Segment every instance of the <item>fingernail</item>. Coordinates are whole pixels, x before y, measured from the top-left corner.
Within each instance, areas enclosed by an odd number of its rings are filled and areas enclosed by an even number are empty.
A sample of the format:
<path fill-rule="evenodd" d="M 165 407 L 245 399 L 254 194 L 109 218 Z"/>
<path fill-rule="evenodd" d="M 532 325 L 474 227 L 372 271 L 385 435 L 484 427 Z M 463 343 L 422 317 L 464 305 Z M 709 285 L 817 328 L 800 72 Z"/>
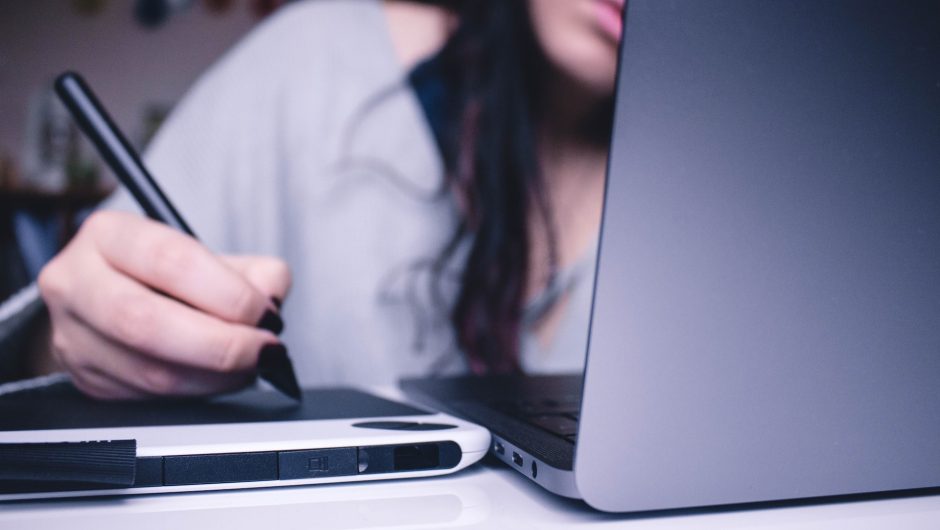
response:
<path fill-rule="evenodd" d="M 282 301 L 279 297 L 272 296 L 270 298 L 275 307 L 279 310 L 281 309 L 282 305 Z"/>
<path fill-rule="evenodd" d="M 280 334 L 284 327 L 283 321 L 278 314 L 271 310 L 266 310 L 260 321 L 258 323 L 256 327 L 267 330 L 275 334 Z"/>

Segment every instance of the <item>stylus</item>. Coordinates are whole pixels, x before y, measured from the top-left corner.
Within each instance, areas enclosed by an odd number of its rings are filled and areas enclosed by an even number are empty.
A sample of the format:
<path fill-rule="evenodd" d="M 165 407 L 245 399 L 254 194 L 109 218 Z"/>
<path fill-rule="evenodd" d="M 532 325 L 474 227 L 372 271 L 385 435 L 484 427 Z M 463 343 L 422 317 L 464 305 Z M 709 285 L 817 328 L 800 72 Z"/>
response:
<path fill-rule="evenodd" d="M 166 196 L 144 166 L 139 156 L 117 127 L 81 76 L 73 72 L 65 72 L 55 80 L 55 91 L 83 132 L 96 148 L 100 155 L 150 218 L 168 225 L 195 238 L 195 234 Z M 299 401 L 302 395 L 290 360 L 285 347 L 278 345 L 264 350 L 259 361 L 259 375 L 285 394 Z"/>

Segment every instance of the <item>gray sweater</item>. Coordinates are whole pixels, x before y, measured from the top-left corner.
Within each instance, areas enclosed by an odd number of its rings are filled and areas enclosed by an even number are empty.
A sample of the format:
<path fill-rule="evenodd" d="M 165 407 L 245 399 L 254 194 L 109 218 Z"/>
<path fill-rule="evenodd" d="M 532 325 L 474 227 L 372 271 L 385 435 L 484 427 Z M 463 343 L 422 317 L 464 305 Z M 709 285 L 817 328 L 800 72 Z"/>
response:
<path fill-rule="evenodd" d="M 295 285 L 283 309 L 286 326 L 284 336 L 303 384 L 388 384 L 403 376 L 460 373 L 466 369 L 443 308 L 432 303 L 427 261 L 436 257 L 456 226 L 457 211 L 450 195 L 441 192 L 442 164 L 423 112 L 393 51 L 383 10 L 377 0 L 320 0 L 295 3 L 279 11 L 234 48 L 196 83 L 155 138 L 146 156 L 148 166 L 204 243 L 216 252 L 276 255 L 290 263 Z M 576 371 L 583 365 L 593 269 L 593 249 L 579 265 L 565 272 L 546 300 L 568 290 L 565 318 L 549 345 L 539 344 L 527 330 L 522 339 L 522 367 L 531 372 Z M 106 203 L 107 208 L 136 210 L 128 194 L 119 192 Z M 456 293 L 457 262 L 444 281 L 445 303 Z M 545 301 L 534 300 L 532 310 Z M 5 342 L 0 348 L 17 347 Z M 14 329 L 26 329 L 21 321 Z"/>

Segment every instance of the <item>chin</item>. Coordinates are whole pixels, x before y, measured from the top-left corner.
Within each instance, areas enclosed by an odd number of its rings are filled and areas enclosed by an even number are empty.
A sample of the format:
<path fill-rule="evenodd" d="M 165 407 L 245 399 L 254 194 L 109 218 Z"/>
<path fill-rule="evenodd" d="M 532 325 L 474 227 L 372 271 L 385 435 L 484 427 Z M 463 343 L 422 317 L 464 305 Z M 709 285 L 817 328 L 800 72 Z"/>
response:
<path fill-rule="evenodd" d="M 598 4 L 608 0 L 530 0 L 530 11 L 534 30 L 544 54 L 554 68 L 588 92 L 601 96 L 612 94 L 616 73 L 619 37 L 598 20 L 596 13 Z"/>

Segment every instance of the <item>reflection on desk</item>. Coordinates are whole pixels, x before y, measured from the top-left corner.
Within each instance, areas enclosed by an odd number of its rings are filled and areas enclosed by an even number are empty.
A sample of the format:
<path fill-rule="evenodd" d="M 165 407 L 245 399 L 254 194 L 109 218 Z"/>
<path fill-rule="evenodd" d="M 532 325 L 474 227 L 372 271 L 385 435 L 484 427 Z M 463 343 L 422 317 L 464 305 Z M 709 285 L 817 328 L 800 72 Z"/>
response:
<path fill-rule="evenodd" d="M 488 498 L 482 490 L 471 484 L 430 481 L 389 481 L 365 486 L 361 484 L 342 484 L 315 488 L 295 487 L 189 494 L 172 494 L 48 502 L 44 501 L 0 505 L 0 529 L 66 528 L 73 530 L 126 529 L 147 530 L 188 528 L 238 530 L 290 529 L 409 528 L 447 528 L 472 526 L 486 521 L 489 514 Z"/>

